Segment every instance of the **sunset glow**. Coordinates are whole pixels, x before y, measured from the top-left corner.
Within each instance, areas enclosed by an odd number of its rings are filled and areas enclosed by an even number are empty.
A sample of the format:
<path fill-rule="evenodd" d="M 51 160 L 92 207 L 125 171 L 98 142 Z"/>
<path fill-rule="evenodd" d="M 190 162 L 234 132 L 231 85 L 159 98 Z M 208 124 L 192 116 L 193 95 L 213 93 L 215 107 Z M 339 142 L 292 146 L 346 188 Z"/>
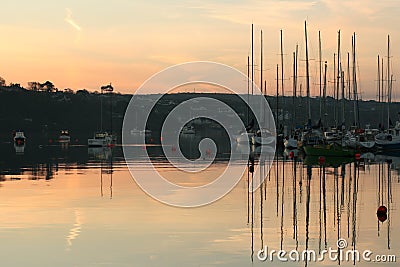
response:
<path fill-rule="evenodd" d="M 363 99 L 376 99 L 377 54 L 387 60 L 387 34 L 391 36 L 391 66 L 395 80 L 399 69 L 399 19 L 398 15 L 400 7 L 397 1 L 390 0 L 376 1 L 371 0 L 341 1 L 327 0 L 259 1 L 255 0 L 241 1 L 202 1 L 198 0 L 190 1 L 131 1 L 127 0 L 111 1 L 51 1 L 47 0 L 33 1 L 3 2 L 0 29 L 2 36 L 0 47 L 0 75 L 8 82 L 19 83 L 25 87 L 29 81 L 52 81 L 58 89 L 70 88 L 76 91 L 85 88 L 91 91 L 98 90 L 101 85 L 112 82 L 117 92 L 132 93 L 150 76 L 168 66 L 194 60 L 216 61 L 235 67 L 246 73 L 247 56 L 251 54 L 251 23 L 255 25 L 255 63 L 257 84 L 260 61 L 260 29 L 264 31 L 264 76 L 267 80 L 270 95 L 274 93 L 276 64 L 280 63 L 279 52 L 279 33 L 283 29 L 286 92 L 291 95 L 292 57 L 296 44 L 299 44 L 299 67 L 300 83 L 304 77 L 304 20 L 308 22 L 310 57 L 311 92 L 314 96 L 319 92 L 318 53 L 318 31 L 321 31 L 323 61 L 328 61 L 328 79 L 333 81 L 333 55 L 337 50 L 337 30 L 341 31 L 342 41 L 342 61 L 346 66 L 347 52 L 351 52 L 351 36 L 354 31 L 357 37 L 358 77 Z M 394 83 L 393 99 L 397 100 L 396 83 Z M 332 85 L 328 83 L 328 94 L 332 95 Z"/>

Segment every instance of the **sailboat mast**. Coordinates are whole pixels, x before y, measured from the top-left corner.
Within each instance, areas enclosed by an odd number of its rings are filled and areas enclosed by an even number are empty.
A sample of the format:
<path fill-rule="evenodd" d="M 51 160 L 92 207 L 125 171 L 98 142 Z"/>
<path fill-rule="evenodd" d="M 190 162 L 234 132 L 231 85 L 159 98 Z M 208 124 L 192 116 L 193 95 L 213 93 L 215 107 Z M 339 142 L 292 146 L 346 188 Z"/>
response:
<path fill-rule="evenodd" d="M 348 51 L 347 56 L 347 83 L 348 95 L 348 99 L 350 100 L 352 99 L 351 95 L 351 91 L 350 76 L 350 54 Z"/>
<path fill-rule="evenodd" d="M 323 95 L 323 107 L 324 117 L 325 119 L 326 109 L 326 97 L 327 81 L 327 63 L 325 60 L 324 74 L 324 78 Z M 324 119 L 323 124 L 324 126 L 326 123 Z"/>
<path fill-rule="evenodd" d="M 307 23 L 305 20 L 305 43 L 306 61 L 306 88 L 307 92 L 308 110 L 308 120 L 311 120 L 311 112 L 310 95 L 309 76 L 309 70 L 308 53 L 308 45 L 307 28 Z"/>
<path fill-rule="evenodd" d="M 342 71 L 341 74 L 341 78 L 342 94 L 342 100 L 341 98 L 342 104 L 342 122 L 344 126 L 345 124 L 345 86 L 344 71 Z"/>
<path fill-rule="evenodd" d="M 283 32 L 284 31 L 280 30 L 280 45 L 281 69 L 281 80 L 282 94 L 283 100 L 282 109 L 282 113 L 283 117 L 282 118 L 283 124 L 285 127 L 285 111 L 286 103 L 284 89 L 284 74 L 283 57 Z"/>
<path fill-rule="evenodd" d="M 260 36 L 261 40 L 260 57 L 260 86 L 261 94 L 263 94 L 263 32 L 261 29 Z"/>
<path fill-rule="evenodd" d="M 292 104 L 293 108 L 292 117 L 292 129 L 294 129 L 295 121 L 296 107 L 295 103 L 296 91 L 296 56 L 296 52 L 293 52 L 293 87 Z"/>
<path fill-rule="evenodd" d="M 381 61 L 381 96 L 382 102 L 384 101 L 384 60 L 382 56 Z M 385 108 L 384 103 L 382 103 L 382 107 L 381 114 L 382 117 L 381 118 L 382 127 L 384 127 L 384 110 Z"/>
<path fill-rule="evenodd" d="M 338 32 L 338 45 L 337 62 L 337 75 L 336 80 L 337 78 L 336 86 L 337 98 L 336 102 L 338 105 L 339 97 L 340 80 L 341 70 L 340 53 L 340 29 Z M 340 114 L 339 111 L 338 107 L 337 110 L 337 114 Z M 337 115 L 337 120 L 339 120 L 339 115 Z"/>
<path fill-rule="evenodd" d="M 261 45 L 260 50 L 260 97 L 260 107 L 263 107 L 263 103 L 265 103 L 262 101 L 263 93 L 263 32 L 261 29 L 260 34 L 260 39 Z M 262 116 L 262 121 L 264 121 L 265 117 L 265 108 L 262 108 L 261 114 Z"/>
<path fill-rule="evenodd" d="M 250 82 L 250 78 L 249 80 L 250 74 L 250 58 L 248 55 L 247 60 L 247 98 L 246 119 L 246 125 L 249 125 L 249 100 Z"/>
<path fill-rule="evenodd" d="M 276 70 L 276 114 L 277 126 L 280 127 L 279 122 L 279 66 L 277 63 Z"/>
<path fill-rule="evenodd" d="M 334 82 L 333 87 L 333 95 L 334 105 L 333 103 L 334 109 L 334 124 L 336 127 L 337 123 L 337 107 L 336 102 L 337 98 L 336 89 L 336 53 L 334 53 L 333 58 L 333 70 L 334 74 L 333 78 Z"/>
<path fill-rule="evenodd" d="M 377 83 L 378 99 L 378 111 L 381 104 L 381 96 L 380 79 L 380 57 L 378 54 L 377 59 Z"/>
<path fill-rule="evenodd" d="M 254 34 L 253 25 L 252 23 L 251 32 L 251 88 L 252 96 L 254 93 Z"/>
<path fill-rule="evenodd" d="M 280 30 L 280 48 L 281 54 L 280 52 L 281 62 L 281 80 L 282 94 L 283 98 L 285 96 L 284 91 L 284 75 L 283 58 L 283 32 L 284 31 Z"/>
<path fill-rule="evenodd" d="M 100 132 L 103 132 L 103 90 L 101 87 L 101 92 L 100 96 L 101 102 L 100 100 L 101 104 L 101 108 L 100 106 L 101 111 L 100 114 L 101 112 L 101 117 L 100 128 Z"/>
<path fill-rule="evenodd" d="M 354 125 L 358 127 L 359 126 L 358 101 L 357 83 L 356 68 L 356 40 L 355 33 L 353 33 L 352 41 L 352 45 L 353 63 L 353 76 L 353 82 L 354 104 Z"/>
<path fill-rule="evenodd" d="M 319 40 L 319 93 L 320 103 L 320 107 L 319 111 L 320 119 L 322 118 L 322 57 L 321 40 L 321 33 L 319 30 L 318 34 Z"/>
<path fill-rule="evenodd" d="M 389 130 L 390 124 L 390 111 L 391 93 L 391 82 L 390 63 L 390 35 L 388 35 L 387 42 L 387 98 L 388 102 L 387 115 L 387 119 L 388 124 L 387 126 Z"/>
<path fill-rule="evenodd" d="M 295 84 L 294 89 L 295 87 L 295 97 L 297 100 L 297 94 L 298 78 L 298 44 L 296 44 L 295 61 L 295 74 L 294 78 Z"/>

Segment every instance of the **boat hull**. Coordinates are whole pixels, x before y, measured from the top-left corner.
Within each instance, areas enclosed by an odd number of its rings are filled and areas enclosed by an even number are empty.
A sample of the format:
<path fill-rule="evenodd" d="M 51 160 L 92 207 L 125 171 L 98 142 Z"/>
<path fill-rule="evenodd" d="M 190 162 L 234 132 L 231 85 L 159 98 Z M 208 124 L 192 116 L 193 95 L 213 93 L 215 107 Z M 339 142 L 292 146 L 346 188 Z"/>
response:
<path fill-rule="evenodd" d="M 253 145 L 271 145 L 271 146 L 275 145 L 275 137 L 272 136 L 266 137 L 253 136 L 251 140 L 252 140 Z"/>
<path fill-rule="evenodd" d="M 297 149 L 298 143 L 297 145 L 297 140 L 293 138 L 288 138 L 290 139 L 285 139 L 284 144 L 285 148 L 288 149 Z"/>

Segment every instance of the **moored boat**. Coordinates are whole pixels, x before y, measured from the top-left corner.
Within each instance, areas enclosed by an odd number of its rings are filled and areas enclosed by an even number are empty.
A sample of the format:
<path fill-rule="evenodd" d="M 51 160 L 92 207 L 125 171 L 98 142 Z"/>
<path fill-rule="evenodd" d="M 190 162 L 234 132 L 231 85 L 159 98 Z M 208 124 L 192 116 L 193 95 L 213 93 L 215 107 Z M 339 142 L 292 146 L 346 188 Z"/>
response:
<path fill-rule="evenodd" d="M 13 136 L 14 144 L 18 146 L 22 146 L 25 145 L 26 141 L 26 138 L 23 131 L 17 131 L 13 133 Z"/>
<path fill-rule="evenodd" d="M 70 140 L 70 135 L 68 130 L 62 130 L 58 139 L 59 143 L 69 143 L 71 139 Z"/>
<path fill-rule="evenodd" d="M 100 133 L 95 133 L 93 138 L 88 139 L 88 146 L 91 147 L 104 147 L 113 145 L 114 141 L 113 135 L 110 134 L 106 132 L 98 132 Z"/>
<path fill-rule="evenodd" d="M 251 141 L 253 145 L 270 145 L 274 146 L 276 142 L 276 137 L 272 135 L 272 134 L 269 130 L 265 129 L 261 129 L 251 136 Z"/>

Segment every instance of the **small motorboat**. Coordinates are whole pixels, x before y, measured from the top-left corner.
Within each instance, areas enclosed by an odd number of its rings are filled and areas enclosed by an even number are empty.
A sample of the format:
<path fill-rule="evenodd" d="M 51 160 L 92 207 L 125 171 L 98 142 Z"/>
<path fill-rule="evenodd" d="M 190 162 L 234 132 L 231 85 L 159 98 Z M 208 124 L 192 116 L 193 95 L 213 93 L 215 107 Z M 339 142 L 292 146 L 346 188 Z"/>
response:
<path fill-rule="evenodd" d="M 69 143 L 71 139 L 70 136 L 69 131 L 67 130 L 62 130 L 58 139 L 59 143 Z"/>
<path fill-rule="evenodd" d="M 17 131 L 13 133 L 14 144 L 18 146 L 22 146 L 25 145 L 26 141 L 26 138 L 23 131 Z"/>
<path fill-rule="evenodd" d="M 88 146 L 91 147 L 103 147 L 112 146 L 115 140 L 112 135 L 106 132 L 101 132 L 99 133 L 95 133 L 93 138 L 88 139 Z"/>

